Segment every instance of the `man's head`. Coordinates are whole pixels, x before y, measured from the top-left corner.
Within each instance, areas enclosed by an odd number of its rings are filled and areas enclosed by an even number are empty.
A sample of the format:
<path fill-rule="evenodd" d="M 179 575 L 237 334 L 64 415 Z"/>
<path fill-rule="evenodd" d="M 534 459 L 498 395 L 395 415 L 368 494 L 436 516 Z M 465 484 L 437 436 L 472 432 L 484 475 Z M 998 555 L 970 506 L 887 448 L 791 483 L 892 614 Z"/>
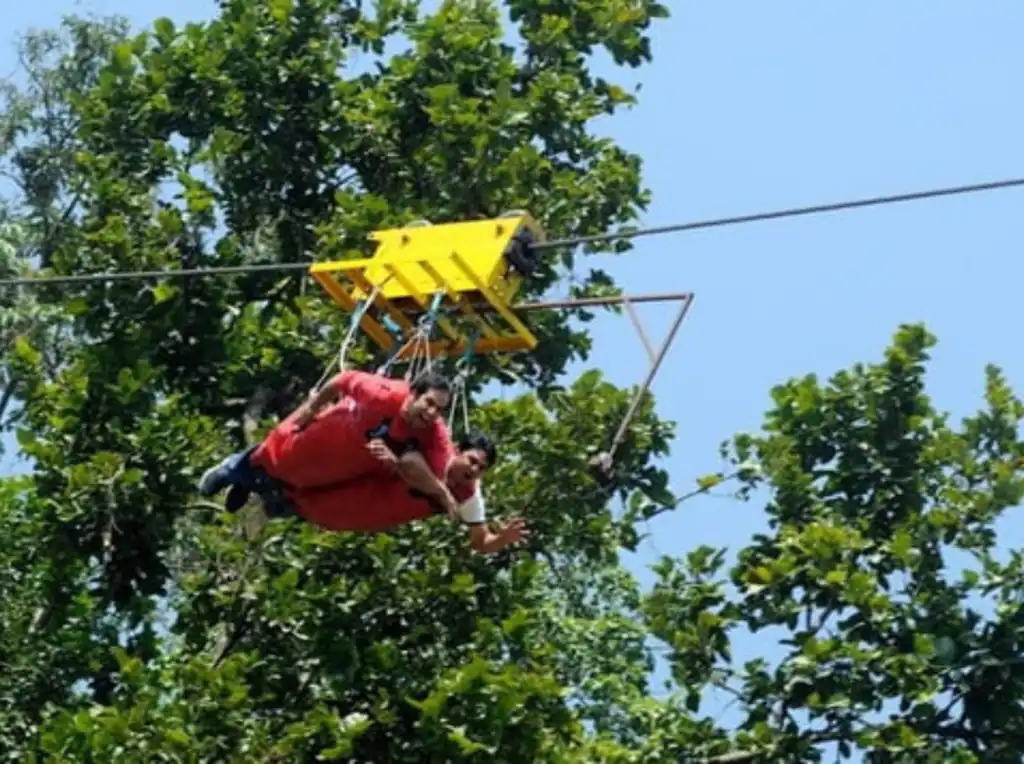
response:
<path fill-rule="evenodd" d="M 450 465 L 448 475 L 450 480 L 463 483 L 477 479 L 489 468 L 494 464 L 497 458 L 497 450 L 493 441 L 486 435 L 478 430 L 472 430 L 460 439 L 457 445 L 459 452 Z"/>
<path fill-rule="evenodd" d="M 412 384 L 410 397 L 405 406 L 403 414 L 409 425 L 413 427 L 425 427 L 431 425 L 447 408 L 450 402 L 452 389 L 450 381 L 445 377 L 439 374 L 429 372 L 417 378 Z"/>

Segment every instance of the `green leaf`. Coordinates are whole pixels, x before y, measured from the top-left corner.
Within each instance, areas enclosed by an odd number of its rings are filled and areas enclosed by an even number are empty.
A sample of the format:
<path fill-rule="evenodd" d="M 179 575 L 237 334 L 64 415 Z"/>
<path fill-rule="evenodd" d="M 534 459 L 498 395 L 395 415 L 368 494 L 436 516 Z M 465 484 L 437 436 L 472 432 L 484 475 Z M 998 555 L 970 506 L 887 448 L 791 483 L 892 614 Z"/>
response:
<path fill-rule="evenodd" d="M 481 752 L 486 752 L 492 755 L 495 753 L 495 749 L 472 740 L 466 735 L 466 726 L 461 726 L 449 728 L 448 739 L 457 744 L 461 753 L 465 755 L 470 755 Z"/>
<path fill-rule="evenodd" d="M 84 297 L 76 297 L 65 302 L 64 307 L 65 311 L 70 315 L 75 316 L 82 316 L 89 312 L 90 308 L 89 304 Z"/>
<path fill-rule="evenodd" d="M 901 530 L 895 535 L 891 544 L 891 552 L 895 558 L 906 565 L 910 564 L 912 558 L 913 542 L 912 536 L 905 530 Z"/>
<path fill-rule="evenodd" d="M 714 473 L 697 478 L 697 484 L 699 489 L 703 491 L 709 490 L 718 485 L 723 481 L 724 477 L 721 473 Z"/>
<path fill-rule="evenodd" d="M 190 745 L 192 740 L 185 730 L 178 728 L 172 728 L 165 733 L 165 738 L 170 744 L 184 747 Z"/>
<path fill-rule="evenodd" d="M 501 623 L 501 630 L 508 636 L 512 637 L 519 633 L 530 621 L 530 614 L 528 610 L 524 608 L 519 608 L 508 618 L 504 619 Z"/>
<path fill-rule="evenodd" d="M 474 576 L 469 573 L 464 573 L 455 576 L 450 586 L 452 593 L 458 596 L 471 594 L 475 591 L 476 587 Z"/>
<path fill-rule="evenodd" d="M 299 575 L 299 571 L 294 568 L 290 568 L 278 577 L 274 583 L 274 588 L 279 591 L 294 591 L 298 585 Z"/>
<path fill-rule="evenodd" d="M 677 497 L 667 488 L 657 487 L 649 490 L 647 496 L 656 508 L 670 508 L 675 507 L 678 502 Z"/>
<path fill-rule="evenodd" d="M 170 18 L 164 17 L 160 17 L 153 22 L 154 30 L 157 38 L 162 44 L 167 44 L 174 38 L 176 30 L 174 22 Z"/>
<path fill-rule="evenodd" d="M 168 301 L 174 298 L 178 293 L 178 288 L 174 285 L 167 282 L 161 282 L 153 286 L 152 291 L 155 303 L 160 304 Z"/>
<path fill-rule="evenodd" d="M 37 435 L 29 429 L 25 428 L 17 428 L 15 432 L 17 442 L 20 448 L 25 449 L 30 449 L 37 441 Z"/>
<path fill-rule="evenodd" d="M 127 69 L 131 66 L 135 56 L 133 45 L 131 41 L 126 41 L 116 44 L 113 48 L 113 61 L 120 69 Z"/>
<path fill-rule="evenodd" d="M 27 337 L 23 335 L 20 335 L 15 339 L 14 346 L 15 355 L 23 362 L 32 367 L 38 366 L 42 359 L 42 354 L 35 348 Z"/>
<path fill-rule="evenodd" d="M 287 21 L 291 14 L 293 9 L 293 0 L 269 0 L 270 10 L 273 19 L 279 23 L 283 23 Z"/>
<path fill-rule="evenodd" d="M 847 572 L 844 570 L 832 570 L 827 573 L 825 577 L 825 582 L 831 585 L 840 586 L 840 587 L 844 585 L 847 579 Z"/>
<path fill-rule="evenodd" d="M 932 638 L 928 635 L 920 633 L 915 633 L 913 637 L 914 649 L 915 653 L 923 657 L 931 657 L 935 652 L 935 644 Z"/>

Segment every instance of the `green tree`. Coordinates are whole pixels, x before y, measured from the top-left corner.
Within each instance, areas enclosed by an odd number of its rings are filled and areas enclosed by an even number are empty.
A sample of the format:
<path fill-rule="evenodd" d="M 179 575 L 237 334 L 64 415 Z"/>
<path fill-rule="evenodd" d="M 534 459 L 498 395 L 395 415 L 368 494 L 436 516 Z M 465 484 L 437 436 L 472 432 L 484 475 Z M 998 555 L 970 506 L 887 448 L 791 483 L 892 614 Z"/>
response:
<path fill-rule="evenodd" d="M 195 499 L 194 482 L 205 464 L 243 441 L 247 411 L 287 411 L 322 371 L 345 328 L 343 317 L 300 278 L 252 274 L 233 278 L 75 284 L 3 296 L 4 375 L 17 384 L 19 445 L 36 464 L 32 477 L 0 482 L 0 750 L 10 761 L 478 761 L 626 764 L 821 761 L 828 749 L 883 762 L 1010 762 L 1021 747 L 1020 554 L 997 555 L 996 523 L 1024 492 L 1023 408 L 996 369 L 989 369 L 985 409 L 956 426 L 934 409 L 923 387 L 931 338 L 922 327 L 902 327 L 881 363 L 856 366 L 823 383 L 809 376 L 779 386 L 761 431 L 723 446 L 724 469 L 678 499 L 653 461 L 667 453 L 673 432 L 646 399 L 619 455 L 615 485 L 603 490 L 588 474 L 587 459 L 616 429 L 631 396 L 590 371 L 565 388 L 557 383 L 567 363 L 588 353 L 585 313 L 531 317 L 544 342 L 536 354 L 474 368 L 477 386 L 512 372 L 534 389 L 512 400 L 480 402 L 473 420 L 497 436 L 505 458 L 487 481 L 492 514 L 525 514 L 537 534 L 527 549 L 484 558 L 466 551 L 456 529 L 436 520 L 374 537 L 325 534 L 295 522 L 273 522 L 254 543 L 240 533 L 241 521 Z M 642 0 L 446 2 L 428 12 L 412 1 L 380 0 L 371 15 L 358 2 L 224 0 L 214 21 L 178 29 L 166 19 L 134 37 L 121 22 L 71 21 L 47 39 L 27 88 L 7 92 L 3 156 L 27 180 L 5 206 L 0 254 L 6 273 L 41 267 L 56 274 L 315 260 L 365 254 L 367 232 L 425 217 L 444 222 L 531 208 L 552 236 L 599 232 L 633 222 L 646 203 L 638 158 L 590 132 L 591 120 L 633 102 L 623 89 L 594 75 L 590 56 L 601 48 L 619 65 L 639 66 L 650 58 L 647 28 L 665 9 Z M 730 563 L 725 550 L 703 548 L 659 562 L 655 587 L 643 593 L 618 558 L 641 541 L 643 522 L 736 479 L 739 498 L 764 503 L 771 525 Z M 777 658 L 733 659 L 737 632 L 783 633 Z M 527 294 L 542 294 L 577 265 L 570 251 L 548 260 Z M 727 728 L 702 704 L 712 690 L 732 693 L 737 722 Z M 659 652 L 670 662 L 669 692 L 657 697 L 649 674 Z M 575 287 L 578 294 L 615 289 L 607 274 L 592 271 Z M 63 139 L 50 136 L 46 114 L 59 114 Z"/>
<path fill-rule="evenodd" d="M 746 753 L 729 760 L 820 761 L 826 746 L 849 756 L 859 748 L 875 762 L 1015 762 L 1024 743 L 1020 702 L 1024 692 L 1020 647 L 1024 632 L 1021 607 L 1022 559 L 1017 550 L 998 555 L 996 523 L 1024 497 L 1024 444 L 1020 436 L 1024 407 L 995 367 L 986 370 L 985 408 L 954 427 L 925 394 L 925 366 L 934 338 L 921 326 L 902 327 L 881 363 L 840 372 L 825 384 L 810 376 L 777 387 L 761 434 L 739 436 L 726 451 L 735 466 L 743 465 L 745 489 L 766 488 L 771 533 L 756 536 L 723 578 L 724 555 L 719 550 L 697 549 L 684 560 L 664 560 L 659 569 L 660 581 L 644 604 L 654 633 L 671 645 L 674 679 L 696 696 L 709 684 L 730 687 L 744 716 L 735 741 Z M 729 658 L 730 631 L 783 629 L 783 655 L 777 660 L 757 659 L 736 667 Z"/>
<path fill-rule="evenodd" d="M 533 328 L 546 339 L 540 353 L 515 359 L 508 370 L 539 388 L 539 394 L 479 408 L 476 420 L 499 435 L 509 459 L 490 484 L 496 514 L 525 511 L 536 529 L 536 551 L 482 559 L 463 551 L 453 530 L 433 522 L 381 538 L 330 536 L 288 523 L 270 525 L 255 551 L 236 532 L 236 519 L 194 510 L 194 481 L 205 462 L 239 443 L 243 414 L 255 393 L 271 392 L 271 410 L 286 410 L 321 371 L 343 326 L 334 309 L 290 279 L 254 275 L 235 279 L 73 285 L 39 295 L 68 319 L 71 341 L 55 376 L 47 373 L 26 336 L 13 363 L 26 400 L 19 442 L 35 463 L 33 533 L 44 569 L 28 634 L 68 646 L 43 735 L 23 749 L 57 758 L 142 760 L 155 748 L 196 760 L 355 755 L 370 760 L 448 760 L 488 749 L 516 762 L 564 759 L 581 745 L 584 722 L 613 718 L 617 694 L 644 695 L 648 657 L 636 621 L 636 585 L 616 567 L 617 549 L 637 542 L 635 529 L 611 515 L 606 494 L 587 477 L 585 443 L 599 447 L 625 411 L 628 395 L 590 374 L 565 391 L 553 384 L 568 360 L 586 355 L 590 340 L 569 315 L 538 315 Z M 224 2 L 215 21 L 178 28 L 163 19 L 148 33 L 114 42 L 91 90 L 69 99 L 76 149 L 65 175 L 75 179 L 76 209 L 42 263 L 56 274 L 344 257 L 364 250 L 368 231 L 426 216 L 440 221 L 494 215 L 509 207 L 533 208 L 550 234 L 595 233 L 633 220 L 646 202 L 636 157 L 588 132 L 589 121 L 633 102 L 629 93 L 590 73 L 590 54 L 601 46 L 623 65 L 638 66 L 650 57 L 644 30 L 665 9 L 648 2 L 604 2 L 539 12 L 529 3 L 509 4 L 519 50 L 508 45 L 498 6 L 451 1 L 426 14 L 415 3 L 380 2 L 371 17 L 352 4 L 311 0 L 293 3 Z M 648 402 L 622 452 L 616 495 L 664 494 L 666 479 L 649 461 L 666 450 L 670 429 L 657 421 Z M 572 252 L 547 262 L 527 293 L 541 294 L 572 267 Z M 578 293 L 612 288 L 607 276 L 596 271 L 576 287 Z M 409 50 L 385 58 L 383 42 L 402 36 Z M 157 628 L 166 611 L 174 615 L 168 635 Z M 613 643 L 623 649 L 616 660 L 601 652 Z M 478 385 L 494 373 L 480 364 Z M 349 71 L 359 56 L 367 73 Z"/>
<path fill-rule="evenodd" d="M 17 56 L 22 66 L 17 77 L 25 83 L 20 88 L 14 80 L 0 81 L 0 180 L 14 191 L 0 199 L 0 278 L 24 276 L 34 267 L 48 266 L 51 254 L 80 215 L 80 178 L 75 165 L 75 155 L 81 146 L 78 136 L 80 121 L 75 103 L 92 89 L 114 43 L 127 33 L 125 21 L 115 18 L 93 20 L 68 18 L 58 31 L 40 30 L 25 34 L 17 42 Z M 0 299 L 0 431 L 10 428 L 16 421 L 19 381 L 6 360 L 14 356 L 38 360 L 45 378 L 52 378 L 60 366 L 68 329 L 61 304 L 39 299 L 35 291 L 7 290 Z"/>

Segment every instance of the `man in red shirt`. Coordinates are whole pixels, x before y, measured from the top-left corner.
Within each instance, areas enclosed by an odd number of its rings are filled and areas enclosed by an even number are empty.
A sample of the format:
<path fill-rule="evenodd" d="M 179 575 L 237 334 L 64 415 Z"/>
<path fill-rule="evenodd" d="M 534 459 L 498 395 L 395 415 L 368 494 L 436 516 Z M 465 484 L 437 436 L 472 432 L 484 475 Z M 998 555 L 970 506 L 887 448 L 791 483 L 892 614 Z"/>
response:
<path fill-rule="evenodd" d="M 458 508 L 443 480 L 454 447 L 442 416 L 451 399 L 451 385 L 445 377 L 429 372 L 410 385 L 402 381 L 358 371 L 343 371 L 270 432 L 263 442 L 253 449 L 232 455 L 202 475 L 199 488 L 201 494 L 209 497 L 230 486 L 225 508 L 232 512 L 242 507 L 251 491 L 261 492 L 276 487 L 291 490 L 336 486 L 361 478 L 384 477 L 397 469 L 410 486 L 438 500 L 453 517 Z"/>
<path fill-rule="evenodd" d="M 332 531 L 380 532 L 446 512 L 441 502 L 409 486 L 399 474 L 388 478 L 368 476 L 336 486 L 285 490 L 289 505 L 283 513 L 293 512 L 312 524 Z M 492 531 L 487 524 L 485 507 L 479 484 L 480 477 L 496 461 L 496 448 L 488 436 L 472 431 L 460 441 L 458 452 L 451 451 L 444 474 L 445 483 L 457 503 L 457 517 L 468 526 L 470 544 L 476 551 L 487 554 L 496 552 L 529 536 L 522 518 L 516 518 Z"/>

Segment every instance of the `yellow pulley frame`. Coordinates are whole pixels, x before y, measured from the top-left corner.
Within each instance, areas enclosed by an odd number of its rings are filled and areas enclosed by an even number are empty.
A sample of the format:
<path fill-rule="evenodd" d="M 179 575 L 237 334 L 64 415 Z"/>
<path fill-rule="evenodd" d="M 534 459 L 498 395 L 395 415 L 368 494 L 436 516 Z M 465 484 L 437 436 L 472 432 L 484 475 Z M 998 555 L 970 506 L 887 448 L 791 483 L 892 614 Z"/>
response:
<path fill-rule="evenodd" d="M 387 316 L 404 332 L 413 332 L 420 317 L 433 311 L 437 316 L 436 325 L 443 336 L 429 342 L 429 352 L 434 358 L 464 355 L 471 347 L 472 354 L 534 350 L 539 342 L 511 307 L 525 277 L 514 266 L 517 259 L 528 255 L 529 244 L 543 242 L 544 233 L 529 213 L 519 212 L 495 219 L 398 228 L 376 231 L 369 237 L 379 245 L 370 258 L 324 262 L 311 265 L 310 273 L 341 308 L 354 315 L 361 303 L 371 298 L 379 316 Z M 364 311 L 359 326 L 381 349 L 390 350 L 399 341 L 370 311 Z M 464 318 L 473 326 L 473 341 L 449 319 L 454 313 Z"/>

